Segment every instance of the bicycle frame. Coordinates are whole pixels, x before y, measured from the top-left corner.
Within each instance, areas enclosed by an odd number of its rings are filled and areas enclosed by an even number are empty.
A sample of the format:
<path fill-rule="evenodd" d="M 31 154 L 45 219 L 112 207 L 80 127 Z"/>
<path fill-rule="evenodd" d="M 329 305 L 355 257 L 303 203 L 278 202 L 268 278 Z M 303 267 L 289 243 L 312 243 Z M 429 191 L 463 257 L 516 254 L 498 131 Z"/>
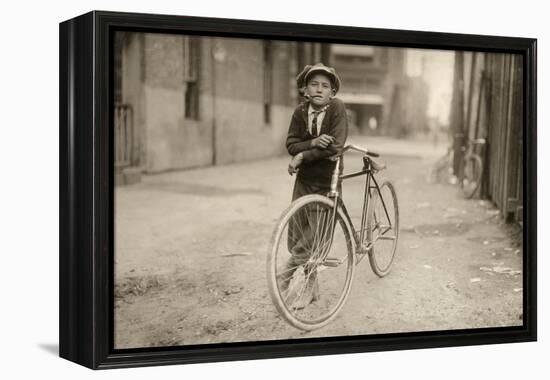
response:
<path fill-rule="evenodd" d="M 368 204 L 372 196 L 372 191 L 377 191 L 384 209 L 387 219 L 390 220 L 385 202 L 382 196 L 379 185 L 374 176 L 374 171 L 371 160 L 367 155 L 363 156 L 364 166 L 362 170 L 355 172 L 339 175 L 340 170 L 341 154 L 336 159 L 336 163 L 332 178 L 330 191 L 328 197 L 334 200 L 334 205 L 330 217 L 330 229 L 331 233 L 328 247 L 332 246 L 333 232 L 335 228 L 337 208 L 341 207 L 347 220 L 352 228 L 356 251 L 356 265 L 367 255 L 365 255 L 371 248 L 375 241 L 365 242 L 365 233 L 367 225 Z M 356 230 L 352 220 L 342 199 L 338 191 L 338 184 L 347 179 L 357 177 L 366 175 L 360 230 Z M 391 225 L 386 228 L 391 229 Z"/>

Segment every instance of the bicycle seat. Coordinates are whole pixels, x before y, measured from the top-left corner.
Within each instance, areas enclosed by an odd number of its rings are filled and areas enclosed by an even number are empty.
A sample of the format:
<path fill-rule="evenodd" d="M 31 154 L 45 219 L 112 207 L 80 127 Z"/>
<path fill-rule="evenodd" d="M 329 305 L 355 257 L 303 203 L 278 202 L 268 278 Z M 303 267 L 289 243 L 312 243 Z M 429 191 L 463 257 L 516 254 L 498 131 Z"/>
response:
<path fill-rule="evenodd" d="M 386 164 L 383 163 L 379 163 L 375 161 L 371 158 L 370 157 L 364 156 L 363 159 L 365 167 L 367 167 L 369 162 L 370 162 L 370 165 L 374 171 L 380 171 L 385 169 L 386 168 Z"/>
<path fill-rule="evenodd" d="M 375 171 L 380 171 L 385 169 L 386 168 L 386 164 L 382 163 L 378 163 L 371 159 L 371 163 L 372 167 Z"/>

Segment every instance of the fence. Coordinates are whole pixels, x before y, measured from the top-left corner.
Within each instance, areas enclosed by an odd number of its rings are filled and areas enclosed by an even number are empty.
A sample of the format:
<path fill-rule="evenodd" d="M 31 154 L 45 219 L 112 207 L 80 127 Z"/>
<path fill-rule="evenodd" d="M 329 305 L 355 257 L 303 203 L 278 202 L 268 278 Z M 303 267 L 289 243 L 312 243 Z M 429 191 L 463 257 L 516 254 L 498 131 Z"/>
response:
<path fill-rule="evenodd" d="M 523 132 L 523 64 L 522 57 L 518 55 L 491 53 L 476 53 L 456 52 L 455 75 L 451 127 L 454 137 L 455 155 L 454 171 L 459 171 L 458 165 L 461 161 L 460 148 L 470 139 L 485 138 L 487 142 L 486 147 L 476 147 L 476 152 L 483 157 L 484 167 L 484 174 L 479 196 L 492 200 L 499 209 L 506 220 L 522 222 L 523 200 Z"/>
<path fill-rule="evenodd" d="M 133 110 L 131 106 L 127 104 L 120 104 L 115 106 L 114 113 L 114 142 L 115 146 L 114 151 L 114 160 L 115 168 L 118 172 L 132 164 L 134 131 L 133 130 Z"/>
<path fill-rule="evenodd" d="M 522 221 L 523 199 L 523 149 L 523 136 L 522 132 L 523 116 L 523 84 L 522 57 L 517 55 L 506 55 L 488 54 L 487 59 L 488 93 L 489 97 L 488 102 L 489 111 L 488 115 L 487 134 L 489 140 L 487 165 L 489 170 L 485 192 L 494 202 L 508 220 Z"/>

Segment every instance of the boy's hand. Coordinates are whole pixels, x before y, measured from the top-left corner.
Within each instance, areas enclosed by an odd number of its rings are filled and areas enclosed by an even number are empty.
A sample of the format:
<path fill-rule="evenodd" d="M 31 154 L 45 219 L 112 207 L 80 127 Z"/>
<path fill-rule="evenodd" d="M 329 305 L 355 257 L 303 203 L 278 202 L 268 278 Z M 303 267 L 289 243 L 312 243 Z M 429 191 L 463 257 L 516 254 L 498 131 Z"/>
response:
<path fill-rule="evenodd" d="M 311 140 L 311 146 L 312 148 L 316 148 L 325 149 L 326 148 L 335 141 L 334 137 L 326 134 L 323 134 Z"/>
<path fill-rule="evenodd" d="M 297 172 L 298 172 L 298 168 L 301 164 L 303 160 L 303 154 L 301 153 L 299 153 L 291 159 L 291 160 L 288 167 L 288 172 L 291 176 L 292 175 Z"/>

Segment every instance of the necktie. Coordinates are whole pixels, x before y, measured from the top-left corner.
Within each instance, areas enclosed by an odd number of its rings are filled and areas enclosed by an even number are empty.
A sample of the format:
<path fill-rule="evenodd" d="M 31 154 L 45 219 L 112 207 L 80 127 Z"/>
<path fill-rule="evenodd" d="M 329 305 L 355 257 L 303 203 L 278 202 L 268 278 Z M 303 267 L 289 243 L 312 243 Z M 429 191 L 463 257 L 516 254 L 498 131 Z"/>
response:
<path fill-rule="evenodd" d="M 313 111 L 314 117 L 313 115 L 312 126 L 312 134 L 313 136 L 317 136 L 318 134 L 317 126 L 317 122 L 318 116 L 322 111 Z"/>

